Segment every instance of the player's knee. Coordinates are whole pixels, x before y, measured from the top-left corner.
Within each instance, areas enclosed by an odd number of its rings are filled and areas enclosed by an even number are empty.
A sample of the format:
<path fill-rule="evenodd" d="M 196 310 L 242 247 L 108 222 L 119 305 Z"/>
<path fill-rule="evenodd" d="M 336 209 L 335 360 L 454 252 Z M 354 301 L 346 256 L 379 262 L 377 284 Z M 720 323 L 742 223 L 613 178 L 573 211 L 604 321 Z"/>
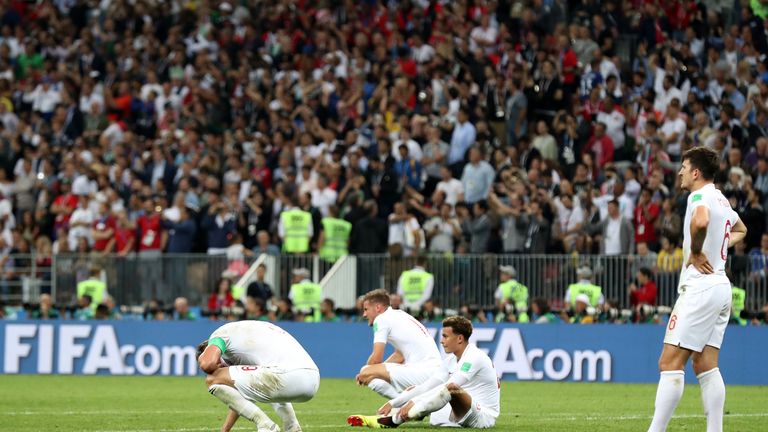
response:
<path fill-rule="evenodd" d="M 713 369 L 718 365 L 714 362 L 709 359 L 704 358 L 700 357 L 694 357 L 692 360 L 692 367 L 694 372 L 697 376 L 703 373 Z"/>
<path fill-rule="evenodd" d="M 205 381 L 206 387 L 209 387 L 215 384 L 217 384 L 215 377 L 212 375 L 207 375 Z"/>
<path fill-rule="evenodd" d="M 446 385 L 447 390 L 452 393 L 461 391 L 462 390 L 461 387 L 454 383 L 450 383 Z"/>

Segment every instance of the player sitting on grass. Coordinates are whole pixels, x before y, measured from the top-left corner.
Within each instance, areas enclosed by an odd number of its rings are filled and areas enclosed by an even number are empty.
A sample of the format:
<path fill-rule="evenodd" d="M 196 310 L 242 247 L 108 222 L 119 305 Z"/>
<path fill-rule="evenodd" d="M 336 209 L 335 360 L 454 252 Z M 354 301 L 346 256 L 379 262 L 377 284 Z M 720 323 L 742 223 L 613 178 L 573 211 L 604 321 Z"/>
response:
<path fill-rule="evenodd" d="M 270 323 L 258 321 L 241 321 L 223 325 L 212 334 L 209 339 L 198 346 L 197 354 L 199 367 L 207 374 L 206 383 L 209 392 L 228 406 L 230 410 L 221 430 L 225 432 L 231 430 L 240 415 L 256 423 L 259 432 L 277 432 L 281 429 L 253 402 L 271 403 L 273 408 L 281 418 L 286 432 L 302 432 L 291 402 L 306 402 L 315 395 L 319 387 L 320 377 L 318 368 L 310 356 L 294 338 L 284 330 Z"/>
<path fill-rule="evenodd" d="M 442 372 L 440 354 L 434 339 L 423 325 L 408 313 L 390 307 L 390 295 L 383 289 L 377 289 L 366 294 L 363 299 L 364 315 L 374 332 L 373 350 L 367 361 L 356 378 L 358 384 L 367 386 L 377 393 L 389 399 L 395 397 L 406 388 L 426 382 L 432 375 Z M 385 348 L 388 342 L 396 349 L 390 357 L 384 360 Z"/>
<path fill-rule="evenodd" d="M 494 426 L 500 410 L 500 386 L 491 359 L 481 350 L 468 342 L 473 330 L 471 322 L 462 316 L 455 316 L 444 319 L 441 342 L 446 353 L 453 354 L 445 358 L 444 366 L 449 376 L 446 381 L 434 376 L 424 383 L 407 390 L 388 402 L 378 410 L 379 416 L 369 416 L 353 415 L 346 420 L 352 426 L 365 426 L 371 428 L 391 428 L 411 419 L 418 419 L 437 411 L 449 403 L 451 408 L 450 420 L 468 428 L 489 428 Z M 395 408 L 400 409 L 394 414 Z"/>

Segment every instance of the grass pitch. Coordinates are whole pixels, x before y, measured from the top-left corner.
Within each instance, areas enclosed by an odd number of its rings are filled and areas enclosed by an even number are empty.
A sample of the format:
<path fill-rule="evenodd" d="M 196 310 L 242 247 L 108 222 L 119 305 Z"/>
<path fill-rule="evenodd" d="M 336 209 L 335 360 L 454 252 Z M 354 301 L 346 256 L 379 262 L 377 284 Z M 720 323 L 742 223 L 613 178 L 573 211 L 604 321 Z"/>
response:
<path fill-rule="evenodd" d="M 0 376 L 0 431 L 122 431 L 126 432 L 163 431 L 218 431 L 227 410 L 218 400 L 207 393 L 202 378 L 150 377 L 14 376 Z M 502 412 L 495 429 L 502 431 L 646 431 L 651 419 L 656 385 L 646 384 L 601 384 L 522 382 L 502 382 Z M 348 414 L 372 414 L 385 401 L 367 389 L 358 387 L 351 380 L 323 379 L 318 395 L 311 402 L 295 405 L 296 412 L 305 432 L 318 431 L 359 431 L 364 429 L 347 427 L 345 420 Z M 768 387 L 728 386 L 727 391 L 725 431 L 768 431 Z M 706 429 L 698 385 L 686 387 L 684 396 L 670 425 L 669 431 L 701 431 Z M 412 430 L 429 429 L 428 423 L 409 423 L 399 429 Z M 255 430 L 253 424 L 241 419 L 234 428 L 240 431 Z M 261 406 L 274 420 L 279 420 L 269 406 Z"/>

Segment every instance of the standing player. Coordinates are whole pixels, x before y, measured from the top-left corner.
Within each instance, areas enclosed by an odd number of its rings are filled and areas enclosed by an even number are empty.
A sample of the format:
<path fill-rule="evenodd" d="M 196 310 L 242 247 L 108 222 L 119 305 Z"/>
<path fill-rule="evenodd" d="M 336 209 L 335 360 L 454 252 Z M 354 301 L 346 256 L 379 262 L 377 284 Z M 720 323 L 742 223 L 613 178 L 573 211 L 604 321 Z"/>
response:
<path fill-rule="evenodd" d="M 377 289 L 366 294 L 363 299 L 364 315 L 374 332 L 373 350 L 366 365 L 362 367 L 356 378 L 359 384 L 366 385 L 377 393 L 389 399 L 394 398 L 406 388 L 423 383 L 434 374 L 441 370 L 441 360 L 437 346 L 426 328 L 408 313 L 390 308 L 390 295 L 383 289 Z M 390 357 L 384 360 L 384 353 L 388 342 L 396 349 Z"/>
<path fill-rule="evenodd" d="M 208 340 L 200 344 L 197 351 L 199 367 L 208 374 L 205 381 L 209 392 L 231 408 L 221 430 L 229 432 L 240 415 L 256 423 L 259 432 L 273 432 L 281 430 L 254 402 L 271 403 L 273 408 L 283 420 L 283 426 L 286 432 L 300 432 L 301 428 L 290 402 L 304 402 L 310 400 L 318 390 L 320 378 L 318 368 L 307 352 L 289 333 L 270 323 L 259 321 L 240 321 L 226 324 L 217 329 Z"/>
<path fill-rule="evenodd" d="M 718 169 L 719 159 L 716 151 L 703 147 L 698 147 L 685 152 L 679 174 L 682 188 L 690 191 L 684 225 L 684 239 L 683 248 L 685 265 L 682 270 L 678 289 L 679 295 L 669 320 L 659 364 L 661 374 L 656 396 L 654 417 L 649 432 L 664 431 L 683 393 L 685 364 L 692 357 L 693 367 L 699 381 L 709 432 L 722 431 L 725 386 L 718 367 L 718 355 L 730 314 L 731 298 L 730 282 L 724 271 L 728 248 L 743 240 L 747 229 L 721 192 L 714 187 L 713 178 Z"/>
<path fill-rule="evenodd" d="M 498 379 L 491 360 L 486 354 L 474 345 L 468 343 L 473 330 L 471 321 L 458 315 L 444 319 L 441 342 L 446 353 L 453 354 L 445 359 L 444 367 L 449 376 L 447 380 L 435 375 L 426 382 L 403 392 L 380 408 L 378 412 L 383 416 L 352 416 L 348 417 L 348 423 L 353 426 L 366 426 L 372 428 L 391 428 L 411 419 L 417 419 L 439 410 L 449 404 L 451 408 L 450 420 L 468 428 L 489 428 L 494 426 L 500 411 L 500 392 Z M 393 408 L 399 408 L 396 414 Z"/>

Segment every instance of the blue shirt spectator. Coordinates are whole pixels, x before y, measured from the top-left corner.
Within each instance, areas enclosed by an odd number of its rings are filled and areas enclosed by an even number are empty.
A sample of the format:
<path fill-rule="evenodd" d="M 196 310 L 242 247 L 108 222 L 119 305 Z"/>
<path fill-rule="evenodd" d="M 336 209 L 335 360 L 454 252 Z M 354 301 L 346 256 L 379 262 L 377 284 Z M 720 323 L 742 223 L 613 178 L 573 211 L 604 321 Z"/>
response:
<path fill-rule="evenodd" d="M 400 160 L 396 162 L 394 168 L 399 178 L 403 180 L 403 185 L 407 185 L 417 190 L 421 190 L 422 168 L 421 163 L 409 156 L 409 150 L 407 144 L 401 144 L 398 149 L 400 154 Z"/>
<path fill-rule="evenodd" d="M 474 125 L 468 121 L 468 114 L 465 108 L 462 107 L 459 111 L 457 121 L 451 137 L 450 148 L 448 160 L 448 164 L 453 164 L 463 162 L 467 150 L 475 143 L 476 135 L 476 129 Z"/>
<path fill-rule="evenodd" d="M 478 148 L 472 148 L 470 151 L 470 163 L 465 166 L 461 179 L 464 189 L 464 195 L 466 203 L 474 203 L 487 198 L 491 188 L 495 174 L 493 169 L 488 162 L 482 160 L 482 154 Z"/>
<path fill-rule="evenodd" d="M 162 222 L 162 226 L 169 231 L 167 250 L 168 253 L 192 253 L 197 230 L 196 222 L 189 217 L 188 211 L 185 207 L 179 210 L 181 215 L 179 221 L 172 221 L 165 218 Z"/>
<path fill-rule="evenodd" d="M 225 204 L 221 203 L 213 203 L 208 212 L 203 219 L 200 227 L 207 232 L 208 247 L 207 254 L 212 255 L 225 254 L 226 250 L 229 245 L 229 236 L 235 232 L 236 228 L 236 222 L 234 217 L 226 208 Z"/>

